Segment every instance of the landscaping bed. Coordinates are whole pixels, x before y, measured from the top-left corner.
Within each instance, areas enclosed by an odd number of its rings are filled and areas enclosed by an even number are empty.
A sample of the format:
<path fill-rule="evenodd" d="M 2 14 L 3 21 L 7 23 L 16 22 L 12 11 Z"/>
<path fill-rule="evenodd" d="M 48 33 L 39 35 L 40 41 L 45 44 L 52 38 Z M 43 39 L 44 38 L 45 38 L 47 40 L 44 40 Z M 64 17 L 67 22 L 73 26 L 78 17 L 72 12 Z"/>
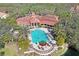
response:
<path fill-rule="evenodd" d="M 65 45 L 64 43 L 63 48 L 59 49 L 51 54 L 51 56 L 58 56 L 62 55 L 67 52 L 68 48 L 66 43 Z"/>

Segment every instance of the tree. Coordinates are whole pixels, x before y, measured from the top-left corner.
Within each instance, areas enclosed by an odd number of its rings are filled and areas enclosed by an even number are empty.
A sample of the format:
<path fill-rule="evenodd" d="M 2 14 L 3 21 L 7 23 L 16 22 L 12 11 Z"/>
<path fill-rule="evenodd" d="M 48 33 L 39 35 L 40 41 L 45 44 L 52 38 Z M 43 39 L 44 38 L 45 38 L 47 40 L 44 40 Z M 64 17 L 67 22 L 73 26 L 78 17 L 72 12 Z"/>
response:
<path fill-rule="evenodd" d="M 5 44 L 7 41 L 7 44 L 10 40 L 11 42 L 12 37 L 9 33 L 7 33 L 3 34 L 3 36 L 1 37 L 1 41 L 2 39 Z"/>
<path fill-rule="evenodd" d="M 4 44 L 1 40 L 0 42 L 0 49 L 5 47 L 5 42 Z"/>
<path fill-rule="evenodd" d="M 57 34 L 57 35 L 56 39 L 57 43 L 58 46 L 62 46 L 65 42 L 66 37 L 64 32 L 59 31 Z"/>
<path fill-rule="evenodd" d="M 2 50 L 0 53 L 0 56 L 4 56 L 5 54 L 4 50 L 3 52 Z"/>
<path fill-rule="evenodd" d="M 77 50 L 79 50 L 79 45 L 78 47 L 79 43 L 78 44 L 79 40 L 79 14 L 74 13 L 74 14 L 69 12 L 69 10 L 65 10 L 62 8 L 63 9 L 59 9 L 57 8 L 59 10 L 56 10 L 57 15 L 60 17 L 60 21 L 59 24 L 58 24 L 54 27 L 56 30 L 56 35 L 59 29 L 60 30 L 64 30 L 64 31 L 66 35 L 66 40 L 65 41 L 70 45 L 68 46 L 72 46 Z M 61 12 L 60 10 L 61 10 L 63 11 Z M 58 35 L 57 34 L 57 36 L 58 36 Z"/>
<path fill-rule="evenodd" d="M 58 36 L 57 39 L 57 44 L 58 46 L 62 46 L 65 42 L 65 39 L 62 37 Z"/>

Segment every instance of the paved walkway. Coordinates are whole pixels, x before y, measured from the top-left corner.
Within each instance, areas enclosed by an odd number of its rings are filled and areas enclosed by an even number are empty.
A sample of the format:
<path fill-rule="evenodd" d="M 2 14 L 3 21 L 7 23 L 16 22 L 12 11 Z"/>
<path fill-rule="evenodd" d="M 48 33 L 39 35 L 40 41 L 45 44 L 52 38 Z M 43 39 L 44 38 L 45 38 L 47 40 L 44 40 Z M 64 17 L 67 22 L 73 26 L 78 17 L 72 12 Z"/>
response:
<path fill-rule="evenodd" d="M 60 56 L 61 55 L 63 55 L 68 50 L 68 45 L 67 44 L 64 44 L 64 49 L 61 50 L 54 50 L 55 48 L 54 47 L 51 48 L 52 49 L 46 50 L 46 51 L 40 51 L 34 48 L 31 44 L 31 47 L 30 48 L 33 49 L 34 51 L 28 51 L 24 53 L 31 56 L 32 55 L 33 56 L 35 55 L 35 56 L 38 55 L 41 56 L 42 55 L 43 56 L 43 55 L 46 56 L 46 55 L 49 55 L 49 56 Z M 59 53 L 59 52 L 61 52 Z M 63 51 L 62 51 L 63 50 Z M 31 54 L 31 55 L 30 54 Z"/>
<path fill-rule="evenodd" d="M 50 54 L 56 50 L 57 48 L 56 49 L 55 45 L 50 48 L 49 50 L 41 51 L 40 51 L 36 49 L 31 45 L 31 47 L 37 54 L 42 55 L 46 55 Z"/>

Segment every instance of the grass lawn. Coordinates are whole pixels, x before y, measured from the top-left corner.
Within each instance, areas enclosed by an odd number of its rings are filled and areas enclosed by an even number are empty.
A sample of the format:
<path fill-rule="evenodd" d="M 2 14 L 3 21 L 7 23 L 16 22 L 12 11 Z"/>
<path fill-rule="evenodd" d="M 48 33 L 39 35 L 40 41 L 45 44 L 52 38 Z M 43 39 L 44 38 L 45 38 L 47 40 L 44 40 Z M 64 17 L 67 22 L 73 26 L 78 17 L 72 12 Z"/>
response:
<path fill-rule="evenodd" d="M 24 40 L 20 39 L 18 42 L 19 49 L 20 48 L 22 49 L 20 50 L 19 50 L 19 54 L 23 54 L 24 52 L 28 50 L 30 41 L 28 39 Z"/>
<path fill-rule="evenodd" d="M 15 43 L 13 44 L 7 44 L 4 49 L 5 53 L 5 56 L 16 56 L 17 54 L 16 48 L 16 44 Z"/>
<path fill-rule="evenodd" d="M 14 50 L 11 48 L 4 48 L 0 50 L 1 53 L 3 51 L 4 52 L 4 56 L 16 56 L 17 55 L 15 50 Z"/>
<path fill-rule="evenodd" d="M 5 56 L 16 56 L 16 54 L 17 56 L 16 51 L 12 50 L 14 49 L 9 48 L 5 48 Z"/>
<path fill-rule="evenodd" d="M 52 56 L 59 56 L 64 54 L 68 49 L 68 46 L 67 48 L 65 43 L 64 46 L 64 48 L 58 50 L 52 53 Z"/>

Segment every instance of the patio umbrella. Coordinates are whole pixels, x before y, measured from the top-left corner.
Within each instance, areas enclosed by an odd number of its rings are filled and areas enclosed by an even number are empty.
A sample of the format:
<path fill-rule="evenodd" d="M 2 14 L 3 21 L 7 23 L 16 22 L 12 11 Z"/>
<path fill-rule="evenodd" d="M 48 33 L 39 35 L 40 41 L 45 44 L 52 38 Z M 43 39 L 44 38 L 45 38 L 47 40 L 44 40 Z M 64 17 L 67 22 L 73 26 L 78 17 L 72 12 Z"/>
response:
<path fill-rule="evenodd" d="M 47 43 L 44 41 L 40 41 L 39 44 L 41 46 L 46 46 Z"/>

